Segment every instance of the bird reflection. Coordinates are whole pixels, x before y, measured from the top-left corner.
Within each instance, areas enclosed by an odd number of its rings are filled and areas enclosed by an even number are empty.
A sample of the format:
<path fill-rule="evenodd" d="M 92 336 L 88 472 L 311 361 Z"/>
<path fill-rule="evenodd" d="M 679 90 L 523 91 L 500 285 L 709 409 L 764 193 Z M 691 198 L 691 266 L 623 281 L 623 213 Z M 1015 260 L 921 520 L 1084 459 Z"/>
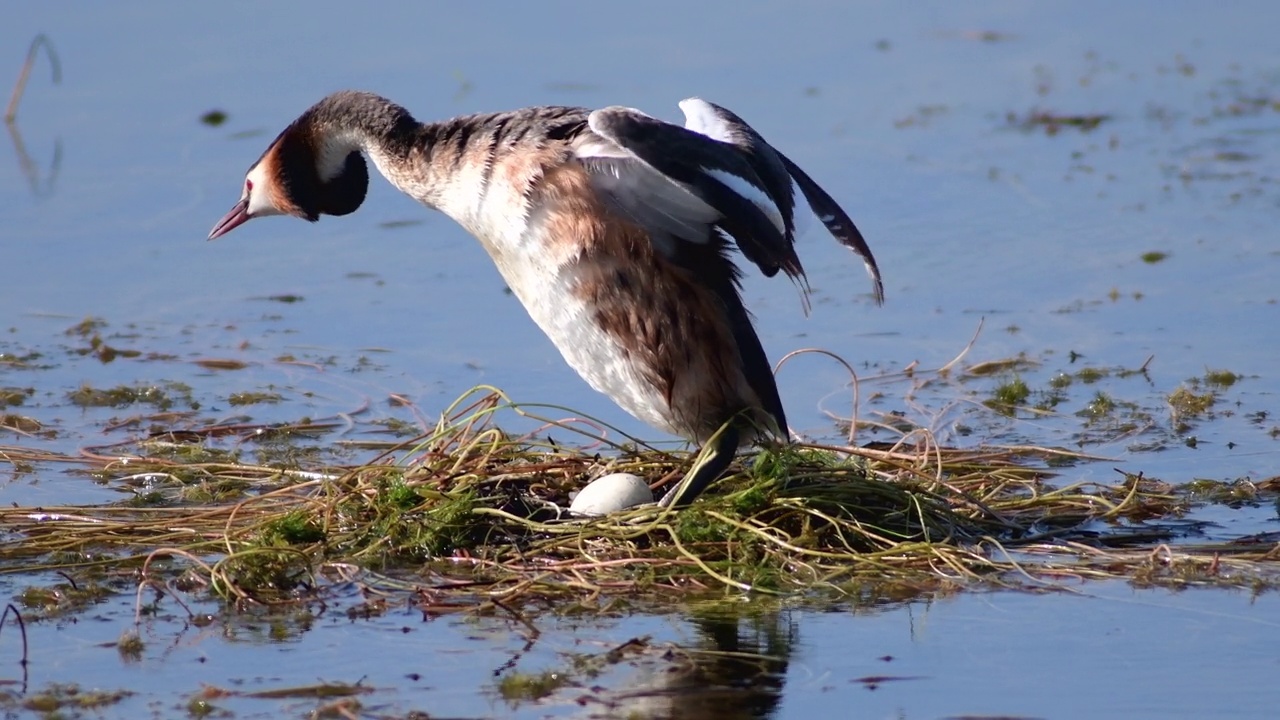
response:
<path fill-rule="evenodd" d="M 750 720 L 773 717 L 779 705 L 791 654 L 798 640 L 798 627 L 788 612 L 779 610 L 764 612 L 718 605 L 712 609 L 694 612 L 691 622 L 699 637 L 695 645 L 667 650 L 653 663 L 637 663 L 642 669 L 626 686 L 607 690 L 599 687 L 589 706 L 593 715 L 603 704 L 612 716 L 636 718 L 698 718 L 708 720 Z"/>

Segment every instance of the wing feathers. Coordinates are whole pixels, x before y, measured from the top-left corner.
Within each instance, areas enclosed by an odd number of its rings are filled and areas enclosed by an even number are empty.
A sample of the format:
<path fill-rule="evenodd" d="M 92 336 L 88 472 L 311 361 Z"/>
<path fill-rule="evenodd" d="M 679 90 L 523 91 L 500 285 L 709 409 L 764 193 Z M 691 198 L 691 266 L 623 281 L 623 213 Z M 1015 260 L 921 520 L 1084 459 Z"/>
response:
<path fill-rule="evenodd" d="M 686 126 L 713 139 L 739 147 L 765 185 L 786 220 L 789 237 L 794 231 L 794 187 L 798 186 L 813 212 L 836 239 L 861 257 L 873 282 L 874 295 L 877 303 L 883 303 L 883 286 L 878 267 L 869 247 L 860 232 L 839 204 L 791 160 L 770 145 L 740 117 L 727 109 L 699 98 L 690 98 L 679 103 L 686 117 Z"/>
<path fill-rule="evenodd" d="M 705 245 L 712 227 L 718 227 L 735 241 L 744 256 L 769 277 L 782 270 L 808 294 L 803 269 L 794 249 L 796 229 L 795 212 L 797 189 L 810 208 L 835 239 L 861 257 L 872 280 L 876 303 L 883 303 L 883 285 L 877 264 L 862 234 L 839 204 L 797 165 L 773 147 L 739 116 L 724 108 L 696 97 L 680 102 L 687 127 L 670 124 L 630 108 L 610 107 L 591 112 L 588 117 L 589 132 L 574 149 L 603 195 L 620 212 L 661 238 L 659 245 L 677 240 Z"/>
<path fill-rule="evenodd" d="M 795 230 L 794 215 L 794 185 L 777 152 L 759 134 L 737 115 L 722 107 L 696 97 L 683 100 L 678 104 L 685 115 L 687 128 L 717 141 L 735 146 L 759 178 L 773 205 L 780 215 L 784 224 L 784 233 L 789 241 L 794 241 Z"/>
<path fill-rule="evenodd" d="M 856 226 L 836 201 L 793 162 L 779 152 L 778 156 L 802 192 L 813 212 L 833 236 L 843 245 L 851 249 L 860 256 L 873 283 L 874 296 L 877 304 L 883 304 L 884 298 L 883 284 L 878 266 L 869 246 Z"/>
<path fill-rule="evenodd" d="M 780 212 L 770 200 L 765 185 L 739 151 L 726 144 L 708 141 L 707 136 L 653 118 L 630 108 L 611 107 L 591 112 L 587 121 L 591 130 L 631 153 L 637 161 L 714 209 L 719 216 L 714 224 L 732 236 L 743 254 L 770 277 L 780 269 L 793 278 L 803 277 L 803 270 L 793 248 Z"/>
<path fill-rule="evenodd" d="M 701 198 L 680 187 L 661 174 L 629 157 L 588 157 L 581 160 L 592 175 L 593 182 L 614 209 L 651 232 L 700 244 L 708 240 L 708 228 L 718 222 L 720 213 Z"/>

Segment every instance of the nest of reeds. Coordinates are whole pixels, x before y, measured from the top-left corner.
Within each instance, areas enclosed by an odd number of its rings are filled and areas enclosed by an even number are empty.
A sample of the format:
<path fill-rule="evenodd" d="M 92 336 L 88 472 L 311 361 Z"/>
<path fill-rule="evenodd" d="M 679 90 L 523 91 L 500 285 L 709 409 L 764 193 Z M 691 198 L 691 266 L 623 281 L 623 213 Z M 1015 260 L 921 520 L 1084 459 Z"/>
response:
<path fill-rule="evenodd" d="M 540 431 L 515 437 L 499 429 L 504 413 L 532 414 L 495 391 L 474 392 L 454 405 L 431 432 L 356 467 L 308 466 L 296 459 L 273 466 L 209 460 L 198 435 L 159 433 L 107 458 L 90 471 L 103 481 L 146 478 L 149 490 L 127 503 L 109 506 L 0 510 L 10 536 L 0 549 L 0 570 L 99 568 L 138 574 L 144 584 L 189 590 L 203 588 L 239 602 L 294 602 L 312 599 L 334 580 L 359 582 L 371 598 L 408 591 L 424 609 L 438 611 L 508 603 L 652 599 L 726 588 L 775 594 L 908 595 L 981 583 L 1042 587 L 1073 577 L 1131 577 L 1154 583 L 1275 583 L 1273 547 L 1168 547 L 1178 527 L 1153 521 L 1176 518 L 1188 507 L 1186 498 L 1170 486 L 1133 476 L 1120 485 L 1052 486 L 1050 462 L 1080 455 L 1044 447 L 949 450 L 921 442 L 873 447 L 840 447 L 804 444 L 766 448 L 743 458 L 693 506 L 677 512 L 647 506 L 597 519 L 572 518 L 565 510 L 573 493 L 603 472 L 632 472 L 659 487 L 681 477 L 694 460 L 693 454 L 602 441 L 569 445 L 552 442 L 545 430 L 582 433 L 581 425 L 549 420 Z"/>

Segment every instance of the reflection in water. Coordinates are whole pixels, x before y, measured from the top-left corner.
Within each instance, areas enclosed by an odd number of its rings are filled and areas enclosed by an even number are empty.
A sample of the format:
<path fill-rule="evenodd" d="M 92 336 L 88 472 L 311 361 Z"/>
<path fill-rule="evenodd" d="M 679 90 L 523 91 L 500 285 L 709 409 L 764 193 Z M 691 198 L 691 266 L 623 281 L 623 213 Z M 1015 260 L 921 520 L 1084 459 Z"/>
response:
<path fill-rule="evenodd" d="M 786 611 L 776 611 L 744 618 L 719 611 L 714 614 L 694 618 L 694 623 L 702 637 L 704 647 L 715 652 L 704 655 L 692 655 L 699 660 L 687 678 L 689 692 L 676 695 L 673 699 L 674 715 L 680 717 L 729 718 L 761 718 L 771 716 L 780 702 L 783 683 L 792 649 L 798 639 L 798 628 Z"/>
<path fill-rule="evenodd" d="M 649 672 L 640 674 L 630 686 L 602 693 L 594 699 L 603 702 L 618 716 L 642 718 L 704 718 L 716 720 L 742 720 L 773 717 L 779 705 L 790 657 L 798 640 L 798 627 L 787 611 L 750 612 L 750 608 L 736 608 L 719 605 L 711 611 L 694 611 L 691 620 L 699 635 L 698 645 L 666 651 Z"/>
<path fill-rule="evenodd" d="M 52 194 L 62 158 L 62 144 L 60 138 L 55 140 L 54 152 L 46 182 L 42 186 L 39 169 L 29 156 L 26 150 L 16 121 L 6 121 L 6 125 L 23 173 L 27 179 L 33 193 L 38 197 L 44 197 Z"/>
<path fill-rule="evenodd" d="M 39 48 L 44 47 L 52 68 L 52 80 L 55 85 L 61 82 L 61 72 L 60 61 L 48 37 L 41 33 L 33 39 L 13 90 L 5 114 L 5 122 L 23 173 L 30 185 L 33 193 L 38 196 L 46 196 L 52 193 L 54 185 L 60 166 L 62 154 L 62 146 L 60 138 L 55 140 L 54 154 L 50 166 L 47 182 L 42 187 L 39 168 L 31 159 L 26 149 L 17 124 L 17 112 Z"/>

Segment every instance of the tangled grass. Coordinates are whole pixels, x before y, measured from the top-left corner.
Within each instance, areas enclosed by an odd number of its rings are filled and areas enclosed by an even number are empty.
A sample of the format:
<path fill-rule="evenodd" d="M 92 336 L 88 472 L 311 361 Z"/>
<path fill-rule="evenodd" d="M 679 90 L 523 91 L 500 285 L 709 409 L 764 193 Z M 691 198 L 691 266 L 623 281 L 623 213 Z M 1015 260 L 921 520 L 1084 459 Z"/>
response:
<path fill-rule="evenodd" d="M 767 448 L 739 463 L 691 508 L 674 512 L 648 505 L 598 519 L 573 518 L 564 510 L 573 492 L 604 472 L 631 472 L 659 487 L 681 477 L 695 459 L 691 454 L 607 441 L 580 422 L 547 420 L 539 431 L 514 438 L 498 427 L 503 417 L 541 418 L 492 389 L 477 388 L 454 404 L 430 433 L 390 447 L 362 466 L 307 466 L 297 459 L 270 466 L 230 462 L 208 450 L 201 434 L 154 433 L 145 440 L 82 458 L 19 457 L 17 449 L 3 449 L 11 462 L 59 459 L 85 463 L 97 479 L 142 482 L 150 489 L 129 502 L 105 506 L 0 509 L 7 537 L 0 547 L 0 572 L 100 570 L 134 577 L 140 588 L 210 592 L 240 605 L 312 602 L 337 581 L 359 583 L 372 603 L 409 592 L 417 605 L 430 612 L 627 601 L 656 601 L 725 589 L 778 595 L 907 596 L 986 584 L 1040 589 L 1060 587 L 1069 579 L 1119 577 L 1147 584 L 1223 584 L 1261 588 L 1275 586 L 1280 552 L 1274 543 L 1177 544 L 1179 519 L 1192 503 L 1186 490 L 1131 475 L 1118 485 L 1053 485 L 1053 466 L 1085 457 L 1065 450 L 1036 447 L 941 448 L 915 433 L 890 446 L 848 447 L 800 444 Z M 546 430 L 581 434 L 591 442 L 570 446 L 549 440 Z M 315 432 L 314 426 L 274 427 L 277 434 Z"/>

